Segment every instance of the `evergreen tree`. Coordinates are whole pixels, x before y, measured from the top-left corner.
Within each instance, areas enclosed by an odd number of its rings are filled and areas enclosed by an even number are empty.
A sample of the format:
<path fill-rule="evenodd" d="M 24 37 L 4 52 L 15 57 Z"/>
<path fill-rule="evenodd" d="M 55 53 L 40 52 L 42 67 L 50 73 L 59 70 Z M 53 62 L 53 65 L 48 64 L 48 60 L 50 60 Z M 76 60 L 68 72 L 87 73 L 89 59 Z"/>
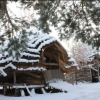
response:
<path fill-rule="evenodd" d="M 46 33 L 51 33 L 50 26 L 56 27 L 54 28 L 59 31 L 60 39 L 68 39 L 73 36 L 74 36 L 76 40 L 80 40 L 79 39 L 83 42 L 90 44 L 92 44 L 94 48 L 95 47 L 99 48 L 100 46 L 100 0 L 78 0 L 80 1 L 72 0 L 32 0 L 0 0 L 0 31 L 5 29 L 4 33 L 0 35 L 0 43 L 3 43 L 5 39 L 5 36 L 9 38 L 9 41 L 13 42 L 12 41 L 13 38 L 15 42 L 15 40 L 16 34 L 20 32 L 19 31 L 29 27 L 32 26 L 34 26 Z M 14 18 L 8 8 L 8 4 L 11 2 L 19 2 L 22 8 L 23 7 L 25 9 L 29 9 L 32 7 L 34 8 L 33 13 L 37 11 L 37 15 L 39 15 L 39 18 L 33 18 L 31 17 L 30 21 L 25 19 L 26 18 L 18 18 L 15 14 Z M 16 39 L 18 39 L 17 37 Z M 19 43 L 18 41 L 17 43 Z"/>

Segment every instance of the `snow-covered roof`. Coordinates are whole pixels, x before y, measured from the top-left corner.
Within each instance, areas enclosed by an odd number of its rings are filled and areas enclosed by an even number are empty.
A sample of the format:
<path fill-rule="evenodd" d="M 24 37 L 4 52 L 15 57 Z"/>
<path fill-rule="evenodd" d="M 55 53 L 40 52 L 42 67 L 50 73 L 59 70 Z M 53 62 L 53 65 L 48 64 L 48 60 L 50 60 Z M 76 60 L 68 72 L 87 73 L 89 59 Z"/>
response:
<path fill-rule="evenodd" d="M 0 59 L 1 57 L 0 63 L 6 63 L 7 62 L 8 63 L 12 61 L 15 62 L 19 62 L 32 63 L 39 62 L 40 55 L 40 51 L 41 51 L 43 47 L 55 41 L 56 41 L 56 37 L 55 39 L 54 37 L 47 34 L 42 34 L 44 33 L 38 32 L 36 30 L 35 34 L 33 30 L 27 30 L 27 32 L 30 31 L 34 33 L 29 36 L 28 37 L 28 44 L 27 42 L 28 47 L 26 47 L 26 50 L 22 52 L 22 50 L 20 54 L 21 54 L 21 58 L 20 58 L 17 60 L 12 57 L 13 56 L 7 57 L 8 53 L 9 52 L 5 52 L 2 56 L 2 54 L 0 54 Z M 35 59 L 34 60 L 30 60 L 26 58 L 23 57 L 34 57 Z M 6 48 L 7 46 L 7 44 L 2 45 L 4 46 L 0 46 L 2 48 Z"/>
<path fill-rule="evenodd" d="M 26 71 L 27 70 L 37 70 L 41 71 L 42 70 L 46 70 L 45 68 L 41 67 L 37 67 L 33 68 L 35 67 L 30 67 L 30 66 L 27 68 L 16 68 L 16 66 L 12 63 L 14 62 L 21 63 L 19 62 L 26 63 L 30 63 L 35 64 L 33 63 L 39 62 L 40 55 L 40 51 L 41 51 L 43 47 L 55 41 L 56 41 L 56 37 L 55 39 L 54 37 L 47 34 L 44 34 L 35 29 L 29 29 L 25 31 L 30 32 L 34 33 L 28 36 L 28 41 L 27 45 L 29 45 L 25 48 L 27 49 L 19 54 L 21 54 L 21 57 L 17 60 L 11 56 L 8 56 L 8 54 L 10 53 L 6 52 L 2 54 L 0 54 L 0 64 L 7 64 L 4 66 L 0 67 L 0 74 L 4 76 L 8 75 L 4 72 L 4 68 L 5 69 L 9 67 L 13 68 L 11 69 L 16 69 L 21 71 L 22 70 Z M 0 47 L 2 49 L 7 48 L 8 42 L 7 40 L 3 46 L 1 44 Z M 29 57 L 31 57 L 34 59 L 29 59 Z"/>
<path fill-rule="evenodd" d="M 7 76 L 7 75 L 4 70 L 5 69 L 9 67 L 15 70 L 22 71 L 26 71 L 31 70 L 29 71 L 33 70 L 36 71 L 34 70 L 41 71 L 45 71 L 47 69 L 43 67 L 34 67 L 22 68 L 18 68 L 14 65 L 11 63 L 8 64 L 2 67 L 0 67 L 0 75 Z"/>
<path fill-rule="evenodd" d="M 73 54 L 67 50 L 65 46 L 63 46 L 59 40 L 60 39 L 57 40 L 60 45 L 62 45 L 62 46 L 66 52 L 68 56 L 69 60 L 67 61 L 71 62 L 71 65 L 66 65 L 65 68 L 70 68 L 72 66 L 77 66 L 78 69 L 78 64 L 77 64 L 75 59 L 74 58 Z"/>
<path fill-rule="evenodd" d="M 67 52 L 69 59 L 69 60 L 67 61 L 72 62 L 71 65 L 72 66 L 78 66 L 78 64 L 77 64 L 75 59 L 74 58 L 72 53 L 71 52 Z"/>
<path fill-rule="evenodd" d="M 89 61 L 95 59 L 93 58 L 97 55 L 100 56 L 100 49 L 98 50 L 97 50 L 90 55 L 89 56 Z"/>
<path fill-rule="evenodd" d="M 13 68 L 11 69 L 21 70 L 19 71 L 24 70 L 24 71 L 27 70 L 46 70 L 46 69 L 42 67 L 38 67 L 34 68 L 31 66 L 29 66 L 29 67 L 25 69 L 21 68 L 17 68 L 13 63 L 33 63 L 31 64 L 38 63 L 39 61 L 40 55 L 40 51 L 41 51 L 43 47 L 56 41 L 61 44 L 56 38 L 47 34 L 42 34 L 44 33 L 37 31 L 39 30 L 33 29 L 29 29 L 25 31 L 29 32 L 33 33 L 32 34 L 28 36 L 28 41 L 27 46 L 25 50 L 26 51 L 21 51 L 20 53 L 21 57 L 17 60 L 13 57 L 12 56 L 8 56 L 9 54 L 9 52 L 5 52 L 4 54 L 0 54 L 0 64 L 7 64 L 3 66 L 1 66 L 0 71 L 0 73 L 4 76 L 6 76 L 6 72 L 5 74 L 4 69 L 8 68 L 9 67 Z M 77 65 L 73 57 L 72 57 L 68 52 L 69 62 L 73 62 L 71 66 L 77 66 Z M 7 46 L 8 44 L 7 40 L 2 47 L 2 45 L 0 45 L 0 47 L 1 49 L 8 48 Z M 66 55 L 67 55 L 67 51 L 65 50 L 66 51 Z M 31 58 L 33 59 L 28 59 Z"/>

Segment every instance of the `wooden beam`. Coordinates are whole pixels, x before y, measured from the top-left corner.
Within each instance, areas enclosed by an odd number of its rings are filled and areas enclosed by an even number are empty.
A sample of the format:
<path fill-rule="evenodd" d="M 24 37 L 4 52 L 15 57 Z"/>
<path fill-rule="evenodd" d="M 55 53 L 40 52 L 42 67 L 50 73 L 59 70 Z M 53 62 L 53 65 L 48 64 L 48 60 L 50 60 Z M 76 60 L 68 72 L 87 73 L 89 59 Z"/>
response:
<path fill-rule="evenodd" d="M 14 78 L 14 84 L 16 84 L 16 71 L 13 72 Z"/>
<path fill-rule="evenodd" d="M 19 96 L 19 89 L 16 88 L 15 91 L 15 96 Z"/>
<path fill-rule="evenodd" d="M 65 53 L 60 49 L 58 48 L 60 48 L 55 42 L 54 44 L 61 53 Z"/>
<path fill-rule="evenodd" d="M 54 43 L 55 42 L 51 43 L 50 44 L 43 47 L 44 51 L 45 51 L 46 48 L 51 47 Z"/>
<path fill-rule="evenodd" d="M 47 66 L 51 65 L 54 66 L 58 66 L 58 63 L 43 63 L 45 65 L 49 65 Z"/>
<path fill-rule="evenodd" d="M 7 93 L 7 86 L 3 86 L 3 91 L 5 96 Z"/>

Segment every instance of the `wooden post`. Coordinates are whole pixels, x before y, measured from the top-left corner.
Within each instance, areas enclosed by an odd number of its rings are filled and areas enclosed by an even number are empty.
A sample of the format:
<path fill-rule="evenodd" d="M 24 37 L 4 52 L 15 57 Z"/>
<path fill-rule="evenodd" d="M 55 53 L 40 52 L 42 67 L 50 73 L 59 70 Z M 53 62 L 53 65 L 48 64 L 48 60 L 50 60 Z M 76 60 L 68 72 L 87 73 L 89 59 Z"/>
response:
<path fill-rule="evenodd" d="M 90 67 L 90 71 L 91 81 L 92 83 L 92 72 Z M 92 66 L 91 65 L 91 67 L 92 67 Z"/>
<path fill-rule="evenodd" d="M 76 86 L 77 84 L 77 67 L 75 70 L 75 76 Z"/>
<path fill-rule="evenodd" d="M 7 93 L 7 86 L 3 86 L 3 91 L 5 96 Z"/>
<path fill-rule="evenodd" d="M 60 71 L 60 63 L 59 52 L 58 53 L 58 65 Z"/>
<path fill-rule="evenodd" d="M 43 49 L 41 52 L 41 61 L 43 64 L 44 60 Z"/>
<path fill-rule="evenodd" d="M 16 72 L 15 70 L 13 74 L 14 76 L 14 84 L 16 84 Z"/>
<path fill-rule="evenodd" d="M 100 74 L 99 69 L 99 63 L 97 58 L 96 60 L 98 61 L 96 61 L 98 69 L 98 80 L 100 83 L 100 77 L 99 79 Z"/>
<path fill-rule="evenodd" d="M 15 89 L 15 96 L 19 96 L 19 89 Z"/>

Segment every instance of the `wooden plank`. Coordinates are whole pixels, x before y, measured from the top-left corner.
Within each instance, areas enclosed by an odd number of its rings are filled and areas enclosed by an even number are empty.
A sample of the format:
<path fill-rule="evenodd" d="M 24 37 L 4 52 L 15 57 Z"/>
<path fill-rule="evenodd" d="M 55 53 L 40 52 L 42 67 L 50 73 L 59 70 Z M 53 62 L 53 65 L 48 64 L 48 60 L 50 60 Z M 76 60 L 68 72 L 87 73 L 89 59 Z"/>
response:
<path fill-rule="evenodd" d="M 19 89 L 15 89 L 15 96 L 19 96 L 20 95 L 19 91 L 20 93 Z"/>
<path fill-rule="evenodd" d="M 84 68 L 82 69 L 77 71 L 77 79 L 79 82 L 84 81 L 91 82 L 91 73 L 90 68 Z"/>
<path fill-rule="evenodd" d="M 3 86 L 3 91 L 5 96 L 7 93 L 7 86 Z"/>
<path fill-rule="evenodd" d="M 16 84 L 16 71 L 13 72 L 14 76 L 14 84 Z"/>
<path fill-rule="evenodd" d="M 62 49 L 61 46 L 58 46 L 56 43 L 54 43 L 58 50 L 62 53 L 65 53 L 65 51 L 61 50 Z M 61 49 L 60 49 L 61 48 Z"/>
<path fill-rule="evenodd" d="M 42 63 L 45 65 L 49 65 L 52 66 L 50 65 L 54 66 L 58 66 L 58 64 L 56 63 Z"/>
<path fill-rule="evenodd" d="M 57 80 L 61 79 L 59 80 L 65 80 L 64 76 L 61 70 L 48 70 L 44 72 L 44 77 L 47 84 L 49 82 L 57 79 Z"/>

